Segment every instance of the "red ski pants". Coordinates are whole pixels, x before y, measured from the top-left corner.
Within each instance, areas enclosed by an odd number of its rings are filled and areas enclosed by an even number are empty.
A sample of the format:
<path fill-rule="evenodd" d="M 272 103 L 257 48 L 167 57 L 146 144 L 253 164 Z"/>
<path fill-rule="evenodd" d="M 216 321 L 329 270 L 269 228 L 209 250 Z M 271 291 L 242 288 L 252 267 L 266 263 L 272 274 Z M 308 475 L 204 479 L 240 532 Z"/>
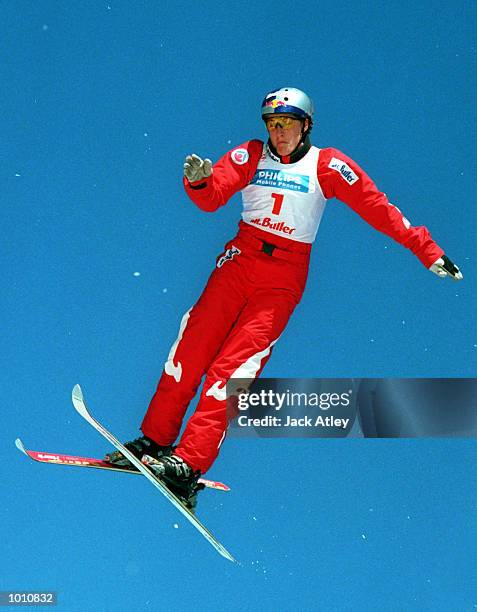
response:
<path fill-rule="evenodd" d="M 142 432 L 162 446 L 172 444 L 178 437 L 188 405 L 195 395 L 204 375 L 205 380 L 196 410 L 190 418 L 174 452 L 182 458 L 195 470 L 205 473 L 216 459 L 227 429 L 226 383 L 229 378 L 254 378 L 259 375 L 270 355 L 274 344 L 278 340 L 303 292 L 308 270 L 308 253 L 292 253 L 276 248 L 270 255 L 258 249 L 264 243 L 240 231 L 237 237 L 226 245 L 224 254 L 217 259 L 217 265 L 197 303 L 183 316 L 178 337 L 171 349 L 163 373 L 142 424 Z"/>

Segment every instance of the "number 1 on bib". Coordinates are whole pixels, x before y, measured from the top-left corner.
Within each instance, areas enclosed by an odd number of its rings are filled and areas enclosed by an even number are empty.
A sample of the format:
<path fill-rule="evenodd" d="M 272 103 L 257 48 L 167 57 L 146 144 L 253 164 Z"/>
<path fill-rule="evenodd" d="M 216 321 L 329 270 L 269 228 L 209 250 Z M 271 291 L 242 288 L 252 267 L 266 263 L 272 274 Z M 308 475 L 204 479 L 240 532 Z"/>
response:
<path fill-rule="evenodd" d="M 284 197 L 284 195 L 282 194 L 272 193 L 271 195 L 274 200 L 274 206 L 273 204 L 272 214 L 277 215 L 279 216 L 282 205 Z"/>

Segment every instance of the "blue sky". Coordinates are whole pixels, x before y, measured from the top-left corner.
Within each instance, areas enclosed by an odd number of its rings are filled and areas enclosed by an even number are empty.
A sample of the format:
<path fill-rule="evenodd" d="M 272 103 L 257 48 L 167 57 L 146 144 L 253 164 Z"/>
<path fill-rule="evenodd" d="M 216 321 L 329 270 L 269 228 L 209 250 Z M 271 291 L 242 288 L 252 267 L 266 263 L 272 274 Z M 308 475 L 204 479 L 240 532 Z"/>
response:
<path fill-rule="evenodd" d="M 308 288 L 264 373 L 270 377 L 475 376 L 477 349 L 475 322 L 475 136 L 476 10 L 474 2 L 296 3 L 286 6 L 251 3 L 63 2 L 3 2 L 0 29 L 2 227 L 2 397 L 3 401 L 0 589 L 52 589 L 59 592 L 59 607 L 66 610 L 195 609 L 470 610 L 477 606 L 473 558 L 476 532 L 475 447 L 472 440 L 227 440 L 210 476 L 230 483 L 231 493 L 204 492 L 198 514 L 243 564 L 233 567 L 210 549 L 145 480 L 124 475 L 31 464 L 15 450 L 14 439 L 20 435 L 32 449 L 102 456 L 108 445 L 74 413 L 69 396 L 74 383 L 81 383 L 93 413 L 122 440 L 135 436 L 182 316 L 196 300 L 224 243 L 234 235 L 241 210 L 238 195 L 213 216 L 202 213 L 186 199 L 181 182 L 183 158 L 192 151 L 215 160 L 233 146 L 264 134 L 258 109 L 265 92 L 281 85 L 306 89 L 317 106 L 313 144 L 337 147 L 357 161 L 415 225 L 424 225 L 465 274 L 464 282 L 441 281 L 408 252 L 368 226 L 343 204 L 330 200 L 315 243 Z"/>

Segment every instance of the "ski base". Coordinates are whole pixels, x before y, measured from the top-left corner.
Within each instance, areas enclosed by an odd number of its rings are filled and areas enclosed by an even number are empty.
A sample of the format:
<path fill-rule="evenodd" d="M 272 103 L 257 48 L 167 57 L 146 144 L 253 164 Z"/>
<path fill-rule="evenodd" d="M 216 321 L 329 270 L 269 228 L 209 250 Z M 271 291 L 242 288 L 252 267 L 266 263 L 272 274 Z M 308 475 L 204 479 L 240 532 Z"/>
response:
<path fill-rule="evenodd" d="M 142 473 L 133 466 L 118 466 L 107 462 L 101 459 L 56 453 L 28 450 L 23 443 L 21 439 L 17 438 L 15 444 L 17 448 L 31 459 L 37 462 L 80 467 L 86 467 L 134 474 L 138 475 Z M 206 488 L 222 491 L 230 491 L 229 487 L 223 483 L 208 479 L 200 478 L 198 482 L 204 484 Z"/>

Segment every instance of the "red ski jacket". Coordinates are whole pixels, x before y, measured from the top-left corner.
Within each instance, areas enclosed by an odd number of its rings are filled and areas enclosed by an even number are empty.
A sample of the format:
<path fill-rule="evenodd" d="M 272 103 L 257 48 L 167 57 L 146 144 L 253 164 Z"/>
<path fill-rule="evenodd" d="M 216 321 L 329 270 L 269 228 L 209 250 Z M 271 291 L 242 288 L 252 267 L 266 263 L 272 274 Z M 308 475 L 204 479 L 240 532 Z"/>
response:
<path fill-rule="evenodd" d="M 386 195 L 379 190 L 371 179 L 356 162 L 335 148 L 324 148 L 319 150 L 316 175 L 325 199 L 337 198 L 351 208 L 374 228 L 389 236 L 415 254 L 428 269 L 444 252 L 433 240 L 427 228 L 423 226 L 413 227 L 397 207 L 390 203 Z M 192 184 L 184 177 L 184 186 L 189 197 L 202 211 L 213 212 L 226 203 L 233 195 L 246 187 L 254 180 L 259 162 L 264 159 L 266 147 L 261 140 L 250 140 L 229 151 L 214 164 L 212 175 L 206 179 Z M 286 171 L 294 165 L 284 163 L 279 165 Z M 293 240 L 293 235 L 279 240 Z M 254 227 L 261 234 L 267 233 Z M 240 226 L 248 225 L 241 221 Z"/>

